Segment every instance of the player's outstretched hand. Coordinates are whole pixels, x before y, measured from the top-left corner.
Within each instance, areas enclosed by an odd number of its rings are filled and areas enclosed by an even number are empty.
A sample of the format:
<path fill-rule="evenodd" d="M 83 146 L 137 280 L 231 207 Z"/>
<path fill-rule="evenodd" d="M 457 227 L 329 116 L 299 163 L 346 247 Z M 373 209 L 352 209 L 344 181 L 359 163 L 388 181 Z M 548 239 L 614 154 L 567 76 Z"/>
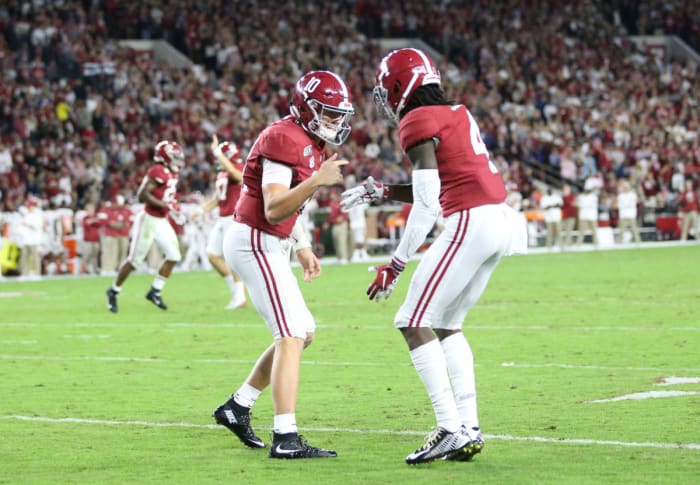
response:
<path fill-rule="evenodd" d="M 386 185 L 378 182 L 375 182 L 372 176 L 369 176 L 362 184 L 347 190 L 341 194 L 341 207 L 344 212 L 348 212 L 351 208 L 364 203 L 368 203 L 385 199 L 386 191 Z"/>
<path fill-rule="evenodd" d="M 382 298 L 386 299 L 390 296 L 398 281 L 400 274 L 405 269 L 405 263 L 394 257 L 390 263 L 375 267 L 370 267 L 368 271 L 376 271 L 376 275 L 374 280 L 367 289 L 367 294 L 370 300 L 376 300 L 378 303 Z"/>
<path fill-rule="evenodd" d="M 349 163 L 349 161 L 345 159 L 339 159 L 337 152 L 330 157 L 330 158 L 323 162 L 314 176 L 316 180 L 316 185 L 325 186 L 331 186 L 337 184 L 342 183 L 343 177 L 340 167 Z"/>

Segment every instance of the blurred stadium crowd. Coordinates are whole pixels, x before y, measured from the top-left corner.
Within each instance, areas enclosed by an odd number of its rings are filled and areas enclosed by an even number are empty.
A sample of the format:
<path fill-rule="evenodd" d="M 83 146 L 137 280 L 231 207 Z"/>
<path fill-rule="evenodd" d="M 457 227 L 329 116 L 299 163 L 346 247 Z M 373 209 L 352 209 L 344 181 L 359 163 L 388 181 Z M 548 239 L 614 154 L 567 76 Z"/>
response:
<path fill-rule="evenodd" d="M 351 163 L 345 167 L 348 186 L 369 176 L 396 184 L 409 180 L 409 165 L 395 141 L 395 129 L 376 114 L 371 98 L 376 62 L 383 53 L 378 38 L 421 38 L 442 55 L 439 65 L 445 89 L 454 101 L 466 104 L 479 122 L 484 140 L 505 180 L 512 199 L 531 219 L 535 245 L 545 226 L 541 201 L 547 190 L 569 185 L 575 194 L 591 186 L 597 195 L 600 224 L 615 227 L 619 218 L 616 203 L 620 182 L 627 181 L 638 197 L 638 223 L 654 228 L 647 238 L 680 238 L 679 219 L 692 211 L 685 234 L 698 241 L 697 196 L 700 179 L 700 68 L 697 63 L 667 60 L 639 49 L 627 36 L 631 34 L 678 35 L 697 51 L 700 46 L 700 11 L 693 0 L 476 1 L 358 0 L 331 2 L 290 1 L 158 0 L 123 2 L 116 0 L 7 0 L 0 5 L 0 222 L 4 237 L 20 248 L 36 240 L 26 216 L 36 207 L 44 213 L 39 253 L 58 260 L 56 271 L 65 271 L 67 259 L 81 252 L 86 207 L 107 213 L 120 195 L 136 210 L 134 195 L 150 163 L 154 145 L 161 139 L 177 140 L 185 150 L 188 163 L 181 177 L 180 198 L 196 205 L 212 191 L 217 166 L 208 148 L 212 134 L 237 143 L 245 154 L 263 125 L 288 113 L 288 95 L 300 73 L 320 67 L 342 73 L 353 93 L 356 112 L 350 142 L 338 149 Z M 119 44 L 120 39 L 164 39 L 192 60 L 194 68 L 181 68 L 157 60 L 153 53 Z M 373 239 L 388 238 L 387 209 L 371 227 Z M 331 190 L 318 194 L 319 215 L 328 211 L 334 197 Z M 657 231 L 657 218 L 672 217 L 671 231 Z M 39 274 L 54 268 L 46 257 Z M 65 238 L 78 241 L 77 248 L 66 247 Z M 97 231 L 98 242 L 106 236 L 104 226 Z"/>

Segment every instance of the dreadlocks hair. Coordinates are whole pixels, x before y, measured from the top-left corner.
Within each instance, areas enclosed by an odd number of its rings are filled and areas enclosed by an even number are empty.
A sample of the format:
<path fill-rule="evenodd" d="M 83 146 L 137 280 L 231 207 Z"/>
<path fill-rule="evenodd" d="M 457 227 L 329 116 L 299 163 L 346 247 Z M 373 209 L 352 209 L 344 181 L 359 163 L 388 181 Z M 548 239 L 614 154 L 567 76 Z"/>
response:
<path fill-rule="evenodd" d="M 452 105 L 456 102 L 447 99 L 443 90 L 438 84 L 427 84 L 416 89 L 410 97 L 407 104 L 400 113 L 400 117 L 405 116 L 410 111 L 418 107 L 432 105 Z"/>

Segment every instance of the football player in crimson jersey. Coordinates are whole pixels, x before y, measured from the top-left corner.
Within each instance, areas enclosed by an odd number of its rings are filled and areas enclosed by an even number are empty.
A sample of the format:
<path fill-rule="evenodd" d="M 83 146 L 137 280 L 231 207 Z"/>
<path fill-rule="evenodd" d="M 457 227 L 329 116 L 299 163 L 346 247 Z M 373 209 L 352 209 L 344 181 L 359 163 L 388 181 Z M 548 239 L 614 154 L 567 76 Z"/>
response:
<path fill-rule="evenodd" d="M 428 462 L 440 458 L 469 461 L 484 445 L 477 415 L 476 392 L 472 351 L 462 332 L 463 321 L 484 290 L 491 274 L 503 256 L 525 248 L 525 226 L 517 222 L 517 214 L 504 203 L 506 193 L 501 176 L 490 159 L 475 120 L 466 107 L 447 100 L 440 86 L 440 76 L 432 60 L 422 51 L 415 49 L 398 49 L 383 57 L 376 73 L 374 94 L 378 109 L 397 124 L 400 143 L 413 165 L 411 185 L 389 185 L 368 180 L 342 194 L 343 205 L 348 210 L 360 203 L 390 199 L 412 203 L 404 232 L 390 263 L 374 268 L 378 273 L 366 292 L 370 299 L 388 298 L 408 260 L 420 248 L 441 212 L 445 219 L 445 228 L 423 257 L 411 281 L 406 298 L 395 317 L 395 324 L 406 340 L 413 363 L 430 397 L 437 420 L 437 429 L 431 433 L 423 446 L 405 458 L 408 464 Z"/>
<path fill-rule="evenodd" d="M 184 154 L 182 148 L 175 142 L 165 140 L 158 143 L 155 148 L 154 158 L 155 164 L 150 167 L 137 192 L 138 201 L 145 203 L 144 210 L 136 215 L 132 230 L 132 237 L 127 258 L 122 263 L 111 287 L 106 291 L 109 311 L 118 312 L 117 298 L 122 285 L 132 271 L 143 262 L 154 242 L 165 255 L 165 259 L 159 269 L 151 288 L 146 295 L 147 299 L 163 310 L 168 309 L 161 296 L 161 292 L 174 266 L 182 259 L 177 236 L 168 219 L 169 214 L 176 221 L 182 221 L 183 216 L 180 212 L 175 197 L 179 171 L 184 165 Z"/>
<path fill-rule="evenodd" d="M 248 155 L 243 173 L 243 188 L 235 209 L 234 220 L 224 236 L 224 256 L 229 266 L 241 276 L 248 289 L 250 299 L 267 324 L 275 342 L 261 354 L 247 379 L 232 397 L 212 412 L 216 422 L 230 428 L 247 447 L 261 448 L 266 445 L 254 433 L 250 425 L 250 409 L 264 388 L 270 383 L 274 404 L 274 431 L 269 456 L 273 458 L 335 457 L 337 453 L 308 445 L 297 433 L 295 415 L 302 350 L 314 339 L 315 321 L 306 305 L 289 263 L 288 237 L 302 267 L 304 280 L 310 282 L 319 276 L 321 271 L 319 260 L 312 251 L 298 215 L 306 203 L 320 187 L 338 184 L 343 180 L 340 167 L 348 162 L 326 154 L 326 144 L 341 145 L 350 133 L 349 119 L 354 113 L 349 90 L 341 78 L 330 71 L 312 71 L 303 75 L 296 83 L 290 106 L 291 114 L 265 128 L 257 138 Z"/>
<path fill-rule="evenodd" d="M 231 292 L 231 300 L 225 309 L 235 309 L 246 305 L 245 288 L 240 276 L 231 270 L 223 258 L 223 238 L 226 230 L 232 222 L 235 205 L 239 197 L 241 189 L 243 164 L 238 147 L 232 142 L 218 143 L 218 137 L 214 133 L 211 146 L 212 152 L 224 169 L 217 173 L 215 192 L 216 196 L 203 204 L 201 208 L 202 212 L 207 213 L 218 205 L 219 211 L 219 217 L 209 236 L 206 250 L 209 261 L 215 269 L 224 279 L 227 283 Z M 199 210 L 192 215 L 196 218 L 201 214 Z"/>

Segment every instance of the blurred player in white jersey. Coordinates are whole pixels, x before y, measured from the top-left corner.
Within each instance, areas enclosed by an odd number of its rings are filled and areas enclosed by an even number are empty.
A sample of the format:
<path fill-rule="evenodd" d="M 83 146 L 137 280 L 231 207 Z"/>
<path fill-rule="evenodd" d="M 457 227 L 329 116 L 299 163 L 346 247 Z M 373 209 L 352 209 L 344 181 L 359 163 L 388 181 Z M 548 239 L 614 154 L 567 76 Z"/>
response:
<path fill-rule="evenodd" d="M 206 250 L 208 259 L 215 269 L 228 285 L 231 295 L 230 301 L 225 309 L 235 309 L 246 305 L 245 289 L 244 284 L 239 275 L 232 271 L 223 257 L 223 239 L 226 231 L 233 221 L 234 210 L 240 194 L 243 180 L 242 172 L 244 164 L 237 146 L 232 142 L 225 142 L 219 143 L 217 136 L 213 135 L 211 147 L 213 154 L 224 169 L 217 173 L 215 189 L 215 197 L 206 202 L 202 207 L 202 211 L 206 213 L 218 205 L 219 215 L 217 221 L 209 236 Z"/>
<path fill-rule="evenodd" d="M 484 447 L 477 414 L 476 390 L 472 351 L 462 331 L 463 321 L 484 290 L 491 274 L 502 257 L 526 246 L 525 229 L 512 209 L 504 203 L 506 193 L 501 176 L 490 159 L 475 120 L 466 107 L 447 101 L 440 85 L 440 76 L 432 60 L 418 49 L 398 49 L 383 57 L 376 74 L 374 96 L 380 111 L 397 123 L 400 142 L 413 165 L 412 185 L 387 185 L 370 180 L 343 193 L 343 203 L 347 210 L 360 203 L 390 199 L 413 203 L 402 237 L 390 263 L 375 268 L 377 275 L 366 291 L 370 299 L 388 298 L 408 260 L 420 247 L 438 219 L 441 209 L 445 219 L 445 228 L 424 255 L 411 281 L 406 298 L 395 317 L 395 325 L 402 333 L 407 343 L 413 363 L 430 397 L 437 420 L 437 429 L 431 433 L 423 446 L 405 458 L 408 464 L 426 463 L 436 459 L 469 460 Z"/>

